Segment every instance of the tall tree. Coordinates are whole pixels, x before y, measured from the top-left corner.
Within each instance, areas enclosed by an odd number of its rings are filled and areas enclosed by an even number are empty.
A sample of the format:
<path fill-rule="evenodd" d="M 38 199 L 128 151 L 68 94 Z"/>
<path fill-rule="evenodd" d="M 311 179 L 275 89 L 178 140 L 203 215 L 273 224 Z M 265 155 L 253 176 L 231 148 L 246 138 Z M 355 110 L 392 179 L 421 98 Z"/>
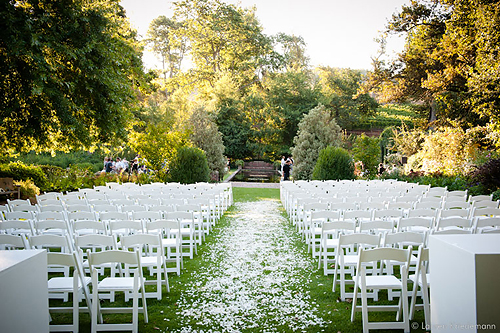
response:
<path fill-rule="evenodd" d="M 134 79 L 142 74 L 141 55 L 135 32 L 130 29 L 118 0 L 106 1 L 77 0 L 71 1 L 35 0 L 15 1 L 1 1 L 0 8 L 0 89 L 0 114 L 2 121 L 0 127 L 0 150 L 16 149 L 21 150 L 83 146 L 89 147 L 96 142 L 106 142 L 112 139 L 126 136 L 126 125 L 130 116 L 129 109 L 135 102 L 133 89 Z"/>
<path fill-rule="evenodd" d="M 341 129 L 337 124 L 334 118 L 328 109 L 323 105 L 319 105 L 308 113 L 299 123 L 299 130 L 294 140 L 295 145 L 292 150 L 294 160 L 293 175 L 294 179 L 312 179 L 312 174 L 321 150 L 329 146 L 339 146 L 341 142 Z"/>
<path fill-rule="evenodd" d="M 182 26 L 182 23 L 173 20 L 162 15 L 155 19 L 151 22 L 147 34 L 147 41 L 154 53 L 160 56 L 162 61 L 164 80 L 174 77 L 181 69 L 183 59 L 188 50 L 187 42 L 186 38 L 181 37 L 178 31 Z"/>
<path fill-rule="evenodd" d="M 188 83 L 196 82 L 200 86 L 207 85 L 212 88 L 219 77 L 228 73 L 232 73 L 239 89 L 243 89 L 257 80 L 257 69 L 266 65 L 266 55 L 272 52 L 272 40 L 262 33 L 262 28 L 256 18 L 254 9 L 248 10 L 217 0 L 183 0 L 174 3 L 174 19 L 184 22 L 180 35 L 188 39 L 190 50 L 190 55 L 194 66 L 187 74 Z"/>

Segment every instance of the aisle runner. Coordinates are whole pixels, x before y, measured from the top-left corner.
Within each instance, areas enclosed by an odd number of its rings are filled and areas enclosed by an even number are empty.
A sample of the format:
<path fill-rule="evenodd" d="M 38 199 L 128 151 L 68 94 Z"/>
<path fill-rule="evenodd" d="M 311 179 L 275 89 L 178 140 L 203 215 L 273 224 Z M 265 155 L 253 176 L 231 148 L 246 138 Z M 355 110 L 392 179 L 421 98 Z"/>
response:
<path fill-rule="evenodd" d="M 307 328 L 315 327 L 320 331 L 325 321 L 316 315 L 316 306 L 311 300 L 306 290 L 306 285 L 310 284 L 310 277 L 315 268 L 312 260 L 303 253 L 296 250 L 292 244 L 296 240 L 290 235 L 291 230 L 286 219 L 279 214 L 279 202 L 267 201 L 236 203 L 236 213 L 231 217 L 230 225 L 222 231 L 219 238 L 205 255 L 199 268 L 191 277 L 192 284 L 187 286 L 178 303 L 178 315 L 184 328 L 181 332 L 238 332 L 242 330 L 264 332 L 300 331 Z"/>

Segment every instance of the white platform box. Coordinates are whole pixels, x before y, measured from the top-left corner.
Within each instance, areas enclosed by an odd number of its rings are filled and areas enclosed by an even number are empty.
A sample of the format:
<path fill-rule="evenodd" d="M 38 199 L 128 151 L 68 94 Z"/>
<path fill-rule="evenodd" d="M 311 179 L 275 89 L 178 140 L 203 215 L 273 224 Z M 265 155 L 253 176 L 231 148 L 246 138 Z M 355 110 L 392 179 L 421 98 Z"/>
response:
<path fill-rule="evenodd" d="M 45 250 L 14 250 L 10 251 L 0 251 L 0 332 L 32 333 L 33 332 L 49 332 L 48 292 L 47 281 L 47 256 Z"/>
<path fill-rule="evenodd" d="M 500 234 L 475 234 L 473 235 L 431 235 L 429 239 L 430 263 L 430 280 L 431 328 L 433 332 L 473 332 L 496 331 L 500 330 Z"/>

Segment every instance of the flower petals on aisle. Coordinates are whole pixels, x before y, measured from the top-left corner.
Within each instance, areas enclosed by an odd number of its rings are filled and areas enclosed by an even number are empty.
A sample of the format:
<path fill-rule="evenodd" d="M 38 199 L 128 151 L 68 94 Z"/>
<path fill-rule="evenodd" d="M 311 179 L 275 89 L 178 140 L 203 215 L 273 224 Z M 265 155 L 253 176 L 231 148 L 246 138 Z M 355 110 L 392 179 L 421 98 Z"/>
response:
<path fill-rule="evenodd" d="M 267 200 L 255 202 L 237 203 L 234 212 L 229 212 L 230 224 L 221 230 L 218 238 L 204 254 L 201 263 L 196 272 L 193 272 L 178 302 L 177 314 L 183 327 L 182 332 L 239 332 L 243 331 L 268 332 L 299 331 L 315 327 L 320 331 L 325 321 L 317 315 L 317 307 L 311 299 L 307 291 L 315 266 L 314 262 L 294 245 L 297 239 L 287 221 L 280 213 L 278 201 Z"/>

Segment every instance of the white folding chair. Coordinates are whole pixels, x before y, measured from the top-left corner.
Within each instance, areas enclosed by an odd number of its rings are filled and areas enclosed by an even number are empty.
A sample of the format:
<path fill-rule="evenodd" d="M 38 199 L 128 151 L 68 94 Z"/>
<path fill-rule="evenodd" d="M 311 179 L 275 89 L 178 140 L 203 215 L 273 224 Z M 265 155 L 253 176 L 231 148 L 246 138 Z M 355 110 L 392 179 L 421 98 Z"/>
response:
<path fill-rule="evenodd" d="M 166 259 L 164 255 L 162 243 L 162 238 L 160 234 L 156 235 L 152 234 L 134 234 L 136 235 L 123 236 L 120 240 L 122 248 L 129 251 L 134 250 L 139 252 L 141 265 L 144 268 L 148 268 L 150 272 L 156 274 L 156 280 L 145 280 L 144 285 L 156 285 L 156 292 L 145 292 L 146 298 L 155 297 L 160 301 L 162 298 L 162 284 L 165 284 L 167 292 L 170 291 L 166 266 Z"/>
<path fill-rule="evenodd" d="M 75 251 L 71 254 L 61 253 L 47 253 L 47 264 L 49 268 L 58 267 L 66 267 L 73 270 L 73 276 L 59 276 L 51 277 L 48 281 L 48 295 L 49 299 L 55 298 L 60 299 L 69 293 L 73 294 L 72 307 L 49 307 L 49 313 L 72 312 L 72 324 L 50 324 L 49 329 L 50 332 L 66 331 L 79 332 L 79 315 L 80 311 L 91 311 L 91 306 L 90 293 L 88 287 L 91 282 L 91 278 L 84 275 L 81 263 L 81 253 Z M 85 298 L 86 306 L 80 308 L 79 303 L 82 298 Z"/>
<path fill-rule="evenodd" d="M 144 322 L 148 324 L 148 317 L 143 275 L 139 252 L 138 251 L 132 252 L 116 250 L 95 252 L 87 252 L 91 271 L 92 283 L 92 293 L 91 330 L 92 332 L 113 330 L 138 332 L 138 314 L 143 312 L 144 318 Z M 113 292 L 118 292 L 131 293 L 133 302 L 132 307 L 104 307 L 100 300 L 108 298 L 106 295 Z M 124 276 L 107 276 L 100 281 L 96 267 L 104 264 L 108 264 L 119 265 L 125 273 Z M 132 313 L 132 323 L 115 323 L 113 324 L 103 323 L 103 314 L 108 313 Z M 142 306 L 139 308 L 139 298 L 142 298 Z M 128 267 L 137 267 L 131 271 Z"/>
<path fill-rule="evenodd" d="M 187 212 L 177 211 L 175 212 L 167 213 L 165 219 L 168 220 L 174 220 L 179 222 L 181 227 L 180 232 L 182 239 L 182 248 L 186 247 L 190 250 L 187 252 L 180 251 L 183 256 L 188 256 L 191 260 L 196 253 L 197 255 L 197 245 L 195 239 L 195 230 L 193 212 Z"/>
<path fill-rule="evenodd" d="M 337 258 L 338 238 L 339 234 L 344 233 L 348 234 L 350 233 L 354 233 L 356 229 L 356 221 L 335 221 L 336 216 L 333 215 L 332 219 L 328 219 L 322 223 L 322 227 L 320 245 L 320 256 L 318 265 L 318 269 L 320 269 L 323 263 L 324 275 L 334 273 L 335 267 L 332 269 L 328 267 L 333 263 L 336 264 Z M 325 213 L 316 212 L 315 214 L 320 215 Z M 334 210 L 331 214 L 336 214 Z"/>
<path fill-rule="evenodd" d="M 352 297 L 353 293 L 346 292 L 346 285 L 349 283 L 354 284 L 355 269 L 358 263 L 358 251 L 362 248 L 375 248 L 380 246 L 381 234 L 375 235 L 368 234 L 355 233 L 351 234 L 339 234 L 339 242 L 337 250 L 335 269 L 332 290 L 335 292 L 337 281 L 339 281 L 341 293 L 341 300 L 344 301 L 348 298 Z M 351 272 L 351 280 L 346 280 L 346 273 Z M 378 297 L 376 292 L 369 296 L 377 300 Z M 376 269 L 375 265 L 372 269 Z"/>
<path fill-rule="evenodd" d="M 408 280 L 413 283 L 413 289 L 411 295 L 411 302 L 410 306 L 409 319 L 412 320 L 414 316 L 415 308 L 423 308 L 426 327 L 431 327 L 429 287 L 430 289 L 430 275 L 428 272 L 429 249 L 421 245 L 418 250 L 417 262 L 417 266 L 415 274 L 409 275 Z M 417 304 L 417 297 L 420 295 L 423 301 L 423 304 Z"/>
<path fill-rule="evenodd" d="M 21 235 L 5 234 L 0 234 L 0 250 L 9 250 L 24 249 L 28 248 L 28 245 L 25 237 Z M 0 224 L 4 224 L 2 223 L 4 222 L 0 223 Z"/>
<path fill-rule="evenodd" d="M 182 250 L 181 246 L 182 240 L 180 222 L 172 220 L 157 220 L 146 223 L 146 232 L 152 234 L 157 234 L 161 235 L 163 248 L 167 250 L 164 254 L 167 262 L 175 261 L 175 268 L 171 268 L 167 267 L 167 272 L 174 272 L 180 275 L 180 272 L 183 266 Z"/>
<path fill-rule="evenodd" d="M 359 252 L 359 257 L 356 271 L 354 292 L 352 304 L 351 321 L 353 322 L 357 311 L 362 311 L 363 332 L 368 333 L 370 329 L 402 329 L 406 332 L 410 332 L 407 281 L 408 269 L 410 254 L 410 249 L 379 248 L 364 250 L 362 247 Z M 368 290 L 380 290 L 382 289 L 401 289 L 401 295 L 398 305 L 368 305 Z M 401 280 L 394 275 L 378 275 L 376 269 L 371 270 L 372 275 L 367 275 L 367 265 L 371 264 L 376 267 L 377 263 L 381 261 L 391 261 L 399 263 Z M 396 321 L 401 311 L 403 320 L 402 322 L 397 321 L 393 322 L 370 322 L 368 316 L 369 311 L 397 311 Z M 357 301 L 359 290 L 361 294 L 361 306 L 357 306 Z"/>

